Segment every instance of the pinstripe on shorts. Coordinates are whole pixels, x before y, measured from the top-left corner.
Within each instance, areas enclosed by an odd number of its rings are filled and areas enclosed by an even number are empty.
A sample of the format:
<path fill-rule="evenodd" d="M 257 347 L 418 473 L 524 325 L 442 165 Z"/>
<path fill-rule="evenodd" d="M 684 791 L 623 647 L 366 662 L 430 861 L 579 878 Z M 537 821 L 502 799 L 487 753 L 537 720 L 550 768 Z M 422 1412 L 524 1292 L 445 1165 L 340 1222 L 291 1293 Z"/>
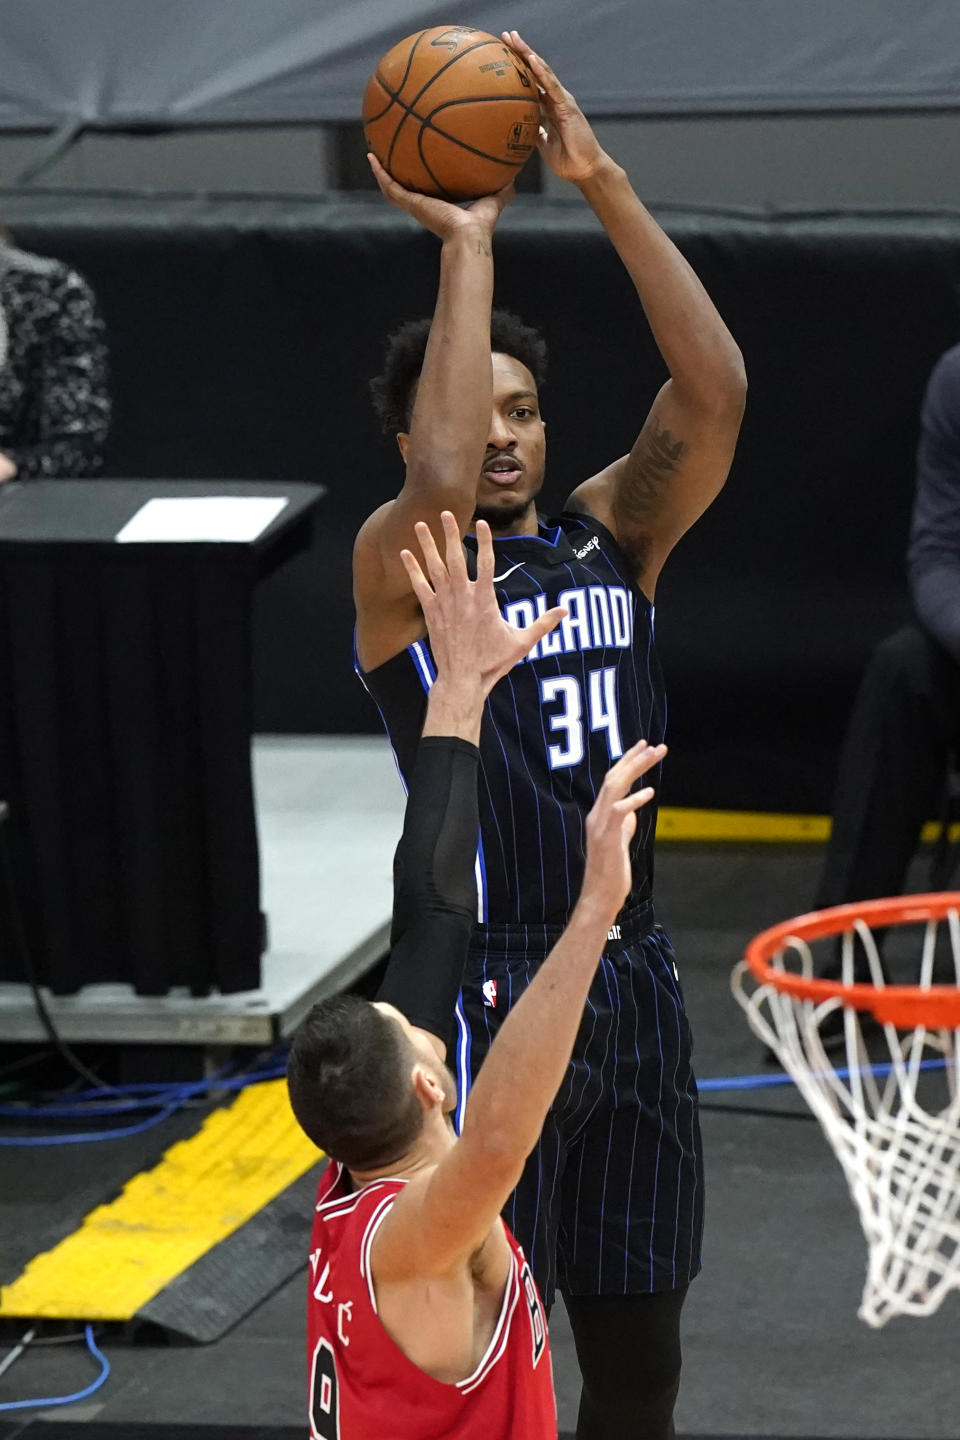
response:
<path fill-rule="evenodd" d="M 700 1269 L 704 1194 L 697 1092 L 691 1064 L 691 1039 L 672 947 L 664 929 L 654 923 L 651 904 L 618 918 L 619 934 L 609 941 L 590 989 L 570 1065 L 518 1185 L 503 1215 L 528 1257 L 544 1300 L 550 1306 L 556 1289 L 575 1295 L 654 1293 L 685 1287 Z M 530 982 L 560 932 L 541 925 L 497 925 L 477 928 L 464 981 L 462 1006 L 469 1033 L 469 1065 L 475 1076 L 505 1015 Z"/>

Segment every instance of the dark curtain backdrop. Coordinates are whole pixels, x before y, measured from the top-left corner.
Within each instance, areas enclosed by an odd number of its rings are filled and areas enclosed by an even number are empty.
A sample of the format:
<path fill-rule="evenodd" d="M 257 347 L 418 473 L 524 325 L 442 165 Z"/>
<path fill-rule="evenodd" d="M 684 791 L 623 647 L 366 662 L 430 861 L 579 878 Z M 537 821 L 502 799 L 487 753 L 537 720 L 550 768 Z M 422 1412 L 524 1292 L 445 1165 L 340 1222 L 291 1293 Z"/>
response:
<path fill-rule="evenodd" d="M 767 216 L 667 212 L 659 216 L 704 280 L 744 350 L 751 388 L 741 442 L 726 491 L 671 557 L 657 595 L 657 629 L 669 688 L 671 758 L 661 797 L 665 803 L 794 811 L 826 811 L 840 736 L 867 653 L 907 612 L 904 563 L 919 403 L 932 362 L 960 336 L 960 218 L 929 216 Z M 98 289 L 110 332 L 117 406 L 108 467 L 113 476 L 317 479 L 329 487 L 312 549 L 259 586 L 254 615 L 256 720 L 260 731 L 377 732 L 380 720 L 352 673 L 350 555 L 354 534 L 367 513 L 393 493 L 401 474 L 395 444 L 378 435 L 366 392 L 388 330 L 433 305 L 436 243 L 373 197 L 298 203 L 159 198 L 74 200 L 8 195 L 4 215 L 24 245 L 76 263 Z M 558 506 L 572 486 L 628 448 L 665 373 L 629 282 L 591 214 L 579 202 L 519 200 L 503 219 L 497 250 L 497 300 L 544 329 L 552 362 L 544 397 L 550 459 L 545 506 Z"/>

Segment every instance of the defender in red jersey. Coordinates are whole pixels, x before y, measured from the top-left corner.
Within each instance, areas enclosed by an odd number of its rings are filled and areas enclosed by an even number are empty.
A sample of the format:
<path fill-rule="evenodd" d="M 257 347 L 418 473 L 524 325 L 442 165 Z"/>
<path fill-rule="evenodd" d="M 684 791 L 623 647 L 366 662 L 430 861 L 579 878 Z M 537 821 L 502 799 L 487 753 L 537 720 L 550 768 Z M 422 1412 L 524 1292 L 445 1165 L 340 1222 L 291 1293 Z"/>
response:
<path fill-rule="evenodd" d="M 469 579 L 455 517 L 444 511 L 445 564 L 425 523 L 416 528 L 430 581 L 408 550 L 403 560 L 424 613 L 437 666 L 395 865 L 395 902 L 391 957 L 378 1003 L 341 995 L 314 1005 L 294 1036 L 288 1070 L 291 1104 L 305 1132 L 333 1158 L 320 1186 L 311 1247 L 308 1312 L 311 1436 L 325 1440 L 555 1440 L 556 1418 L 544 1311 L 526 1258 L 498 1213 L 517 1180 L 568 1066 L 590 983 L 630 881 L 629 847 L 638 808 L 653 797 L 650 787 L 631 793 L 631 786 L 662 759 L 666 747 L 637 744 L 609 770 L 587 822 L 587 852 L 582 890 L 564 933 L 498 1032 L 472 1089 L 459 1140 L 449 1123 L 457 1088 L 443 1061 L 476 903 L 473 869 L 477 829 L 477 742 L 483 703 L 494 683 L 564 616 L 555 608 L 521 632 L 501 619 L 493 587 L 493 549 L 487 524 L 478 521 L 477 580 Z"/>
<path fill-rule="evenodd" d="M 545 1314 L 525 1256 L 501 1220 L 509 1255 L 507 1278 L 486 1349 L 470 1373 L 450 1383 L 437 1380 L 409 1359 L 380 1322 L 369 1254 L 378 1232 L 406 1181 L 377 1181 L 355 1192 L 343 1167 L 331 1162 L 321 1184 L 313 1231 L 308 1312 L 311 1433 L 323 1440 L 355 1436 L 389 1436 L 391 1440 L 424 1440 L 424 1436 L 455 1437 L 459 1440 L 492 1440 L 496 1437 L 522 1437 L 526 1440 L 555 1440 L 557 1429 Z M 332 1426 L 335 1409 L 341 1428 Z"/>

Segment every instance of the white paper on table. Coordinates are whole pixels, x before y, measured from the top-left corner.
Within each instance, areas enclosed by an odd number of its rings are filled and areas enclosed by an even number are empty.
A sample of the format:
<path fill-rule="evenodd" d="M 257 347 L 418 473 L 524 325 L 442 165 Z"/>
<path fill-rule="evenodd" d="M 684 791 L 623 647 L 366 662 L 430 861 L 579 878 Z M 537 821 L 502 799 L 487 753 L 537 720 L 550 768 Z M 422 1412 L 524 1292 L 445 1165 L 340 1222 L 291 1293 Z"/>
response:
<path fill-rule="evenodd" d="M 233 496 L 151 498 L 141 507 L 114 537 L 119 543 L 164 542 L 247 542 L 256 540 L 289 502 L 287 497 Z"/>

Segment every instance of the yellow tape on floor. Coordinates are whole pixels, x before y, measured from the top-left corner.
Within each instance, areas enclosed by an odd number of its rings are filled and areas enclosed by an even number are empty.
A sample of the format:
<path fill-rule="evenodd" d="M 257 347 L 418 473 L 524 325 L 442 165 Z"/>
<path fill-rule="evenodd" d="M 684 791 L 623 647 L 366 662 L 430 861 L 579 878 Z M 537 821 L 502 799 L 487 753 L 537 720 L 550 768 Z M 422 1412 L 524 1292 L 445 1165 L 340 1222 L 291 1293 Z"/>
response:
<path fill-rule="evenodd" d="M 697 842 L 722 842 L 823 843 L 830 837 L 831 821 L 829 816 L 711 810 L 665 807 L 658 812 L 657 840 Z M 924 843 L 932 843 L 939 832 L 939 823 L 931 821 L 924 826 L 921 838 Z M 951 825 L 949 833 L 950 843 L 955 844 L 960 836 L 960 825 Z"/>
<path fill-rule="evenodd" d="M 133 1176 L 117 1199 L 90 1212 L 77 1230 L 53 1249 L 35 1257 L 0 1297 L 0 1316 L 125 1321 L 205 1253 L 248 1220 L 320 1159 L 319 1153 L 298 1128 L 289 1106 L 284 1079 L 254 1085 L 240 1094 L 232 1104 L 209 1115 L 198 1134 L 173 1146 L 153 1170 Z"/>
<path fill-rule="evenodd" d="M 722 841 L 823 842 L 830 836 L 830 817 L 813 815 L 801 815 L 662 807 L 658 815 L 657 838 L 663 840 L 717 842 Z"/>

